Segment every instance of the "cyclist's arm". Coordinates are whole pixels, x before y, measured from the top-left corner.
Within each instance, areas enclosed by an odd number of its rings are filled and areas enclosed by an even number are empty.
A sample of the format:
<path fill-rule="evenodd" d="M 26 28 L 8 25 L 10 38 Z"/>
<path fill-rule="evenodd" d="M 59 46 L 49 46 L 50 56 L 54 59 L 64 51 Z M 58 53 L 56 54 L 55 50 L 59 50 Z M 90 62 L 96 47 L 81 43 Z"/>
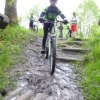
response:
<path fill-rule="evenodd" d="M 48 8 L 44 9 L 44 11 L 40 14 L 40 18 L 43 18 L 45 16 L 47 9 Z"/>

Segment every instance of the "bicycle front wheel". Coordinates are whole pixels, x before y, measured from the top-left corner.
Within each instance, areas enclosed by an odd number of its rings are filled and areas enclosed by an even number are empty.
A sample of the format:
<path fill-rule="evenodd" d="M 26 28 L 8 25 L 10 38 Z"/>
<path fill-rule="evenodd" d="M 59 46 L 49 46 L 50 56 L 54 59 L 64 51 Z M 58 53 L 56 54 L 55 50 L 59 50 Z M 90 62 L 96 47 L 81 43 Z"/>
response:
<path fill-rule="evenodd" d="M 46 52 L 44 53 L 46 53 L 46 57 L 44 58 L 48 59 L 49 54 L 49 50 L 47 46 L 46 48 Z"/>
<path fill-rule="evenodd" d="M 56 39 L 53 37 L 51 41 L 51 50 L 50 63 L 51 70 L 51 74 L 52 76 L 55 71 L 56 61 Z"/>

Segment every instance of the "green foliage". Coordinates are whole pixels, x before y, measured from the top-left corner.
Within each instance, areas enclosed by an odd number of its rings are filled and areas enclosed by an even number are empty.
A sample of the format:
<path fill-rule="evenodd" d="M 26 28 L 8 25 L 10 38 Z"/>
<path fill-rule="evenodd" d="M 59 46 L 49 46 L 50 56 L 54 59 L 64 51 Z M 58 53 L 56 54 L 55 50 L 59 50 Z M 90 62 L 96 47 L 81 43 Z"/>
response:
<path fill-rule="evenodd" d="M 86 35 L 91 33 L 92 25 L 99 22 L 98 21 L 98 20 L 100 16 L 100 10 L 96 4 L 95 0 L 83 0 L 83 1 L 80 5 L 76 11 L 78 16 L 80 20 L 78 21 L 80 21 L 78 25 L 80 28 L 81 33 L 86 34 L 84 35 L 88 36 Z"/>
<path fill-rule="evenodd" d="M 24 44 L 34 36 L 33 33 L 28 30 L 24 29 L 23 27 L 15 26 L 9 26 L 4 30 L 0 30 L 0 90 L 5 89 L 8 87 L 10 87 L 12 82 L 10 81 L 9 74 L 8 74 L 12 67 L 14 63 L 16 63 L 18 56 L 20 57 L 20 54 L 22 50 L 22 44 Z"/>
<path fill-rule="evenodd" d="M 13 4 L 14 0 L 6 0 L 7 4 L 11 6 Z"/>
<path fill-rule="evenodd" d="M 40 9 L 39 5 L 34 5 L 34 7 L 30 9 L 30 11 L 28 15 L 30 15 L 32 13 L 34 14 L 32 15 L 36 18 L 34 19 L 38 19 L 41 12 L 41 7 Z M 30 18 L 30 16 L 27 17 Z"/>
<path fill-rule="evenodd" d="M 99 28 L 100 28 L 99 26 L 94 25 L 92 29 L 92 34 L 89 39 L 90 40 L 88 46 L 91 47 L 91 52 L 87 55 L 84 63 L 84 67 L 82 73 L 82 83 L 85 96 L 85 99 L 88 100 L 100 100 L 100 32 Z"/>
<path fill-rule="evenodd" d="M 78 15 L 82 18 L 83 18 L 89 13 L 93 13 L 91 14 L 97 18 L 99 17 L 100 13 L 99 14 L 100 11 L 94 0 L 84 0 L 80 5 L 78 9 L 77 10 Z"/>

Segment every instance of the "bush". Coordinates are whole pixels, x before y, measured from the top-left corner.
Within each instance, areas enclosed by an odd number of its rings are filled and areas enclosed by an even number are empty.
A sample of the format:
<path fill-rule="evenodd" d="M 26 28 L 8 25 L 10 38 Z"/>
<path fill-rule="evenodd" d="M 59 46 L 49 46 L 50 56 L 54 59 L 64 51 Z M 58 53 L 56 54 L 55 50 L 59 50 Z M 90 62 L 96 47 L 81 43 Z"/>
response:
<path fill-rule="evenodd" d="M 92 32 L 92 33 L 89 39 L 89 41 L 90 39 L 89 44 L 91 48 L 91 52 L 87 55 L 86 59 L 87 57 L 87 60 L 84 64 L 84 68 L 82 72 L 82 82 L 83 88 L 85 95 L 85 99 L 88 100 L 100 100 L 100 31 L 99 29 L 100 27 L 99 27 L 95 25 L 94 27 L 93 25 Z"/>
<path fill-rule="evenodd" d="M 4 88 L 5 89 L 10 86 L 12 82 L 10 80 L 8 73 L 11 69 L 13 64 L 14 64 L 16 60 L 15 61 L 14 56 L 15 58 L 21 53 L 22 47 L 21 49 L 21 44 L 22 44 L 34 37 L 34 34 L 28 30 L 24 29 L 23 27 L 17 26 L 9 26 L 4 30 L 0 30 L 0 90 L 1 92 Z"/>

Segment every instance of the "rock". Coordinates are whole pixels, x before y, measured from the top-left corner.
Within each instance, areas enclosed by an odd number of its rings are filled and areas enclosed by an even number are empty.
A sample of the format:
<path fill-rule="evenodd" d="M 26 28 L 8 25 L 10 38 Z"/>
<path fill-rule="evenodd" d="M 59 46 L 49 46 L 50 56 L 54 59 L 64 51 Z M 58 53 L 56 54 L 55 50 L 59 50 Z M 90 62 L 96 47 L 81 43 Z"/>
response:
<path fill-rule="evenodd" d="M 28 90 L 25 94 L 21 95 L 17 100 L 30 100 L 33 95 L 33 91 L 32 90 Z"/>
<path fill-rule="evenodd" d="M 3 96 L 5 96 L 7 93 L 7 91 L 5 90 L 0 90 L 0 94 Z"/>
<path fill-rule="evenodd" d="M 20 87 L 18 88 L 14 91 L 10 93 L 6 96 L 4 100 L 9 100 L 15 96 L 20 94 L 24 89 L 24 87 Z"/>
<path fill-rule="evenodd" d="M 43 93 L 38 93 L 40 94 L 37 94 L 34 100 L 46 100 L 47 96 L 47 95 Z"/>
<path fill-rule="evenodd" d="M 5 29 L 9 22 L 9 18 L 7 16 L 0 13 L 0 29 Z"/>
<path fill-rule="evenodd" d="M 46 99 L 47 100 L 53 100 L 55 99 L 51 96 Z"/>

